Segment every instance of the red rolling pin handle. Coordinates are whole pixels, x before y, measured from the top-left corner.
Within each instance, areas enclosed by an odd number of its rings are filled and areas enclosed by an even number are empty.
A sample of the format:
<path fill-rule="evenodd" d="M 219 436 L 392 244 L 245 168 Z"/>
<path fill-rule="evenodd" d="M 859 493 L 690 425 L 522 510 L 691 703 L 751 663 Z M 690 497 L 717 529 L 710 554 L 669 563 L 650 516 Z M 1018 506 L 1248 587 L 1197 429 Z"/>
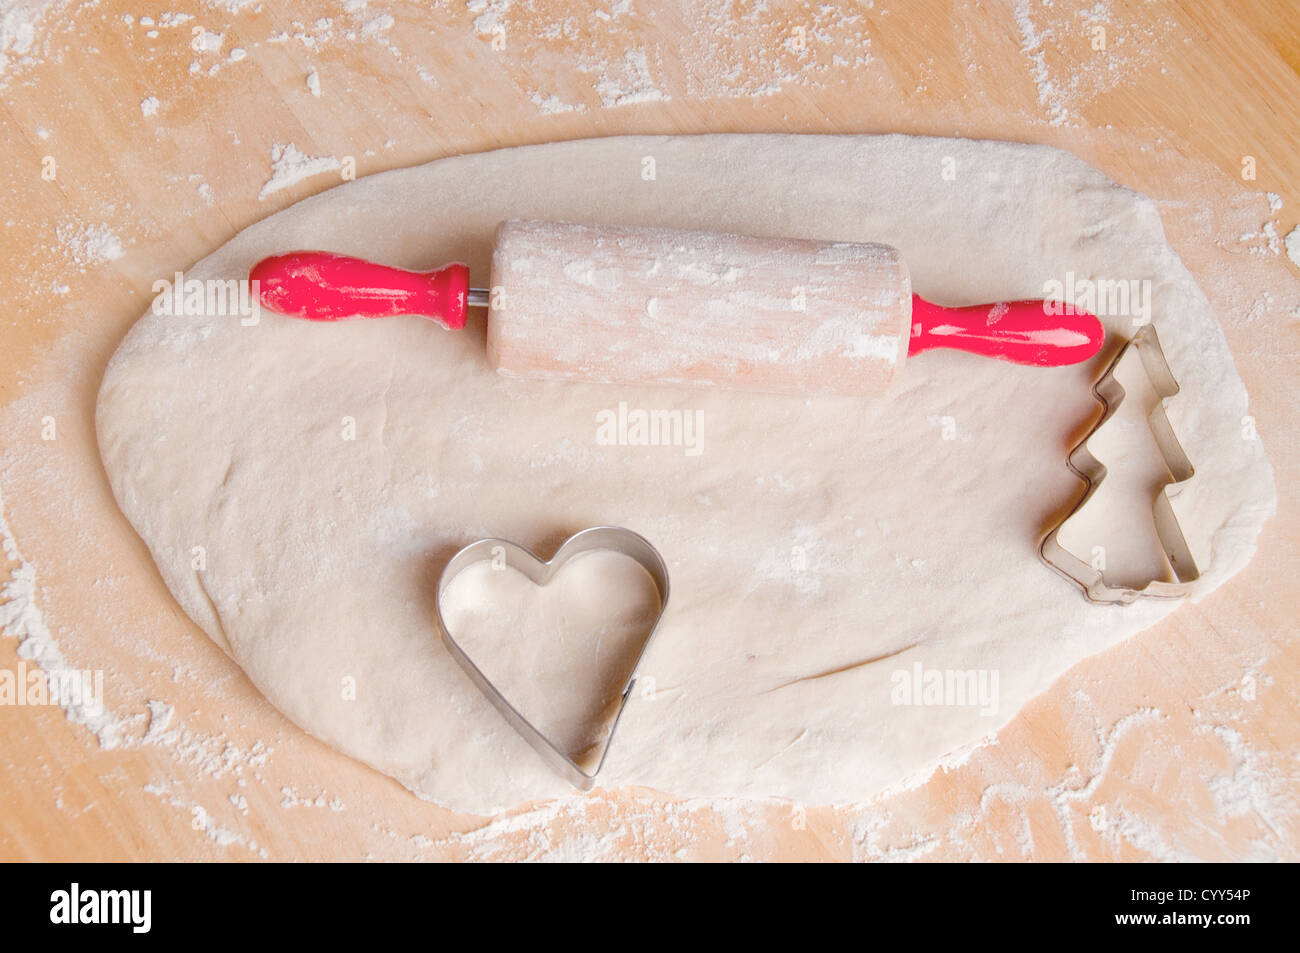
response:
<path fill-rule="evenodd" d="M 263 259 L 250 270 L 249 280 L 257 281 L 261 303 L 271 311 L 310 320 L 331 321 L 354 317 L 386 317 L 405 314 L 425 315 L 453 331 L 465 326 L 469 283 L 469 266 L 457 262 L 431 272 L 408 271 L 330 252 L 292 252 Z"/>
<path fill-rule="evenodd" d="M 940 307 L 914 295 L 909 356 L 937 347 L 951 348 L 1021 364 L 1044 367 L 1069 365 L 1088 360 L 1098 352 L 1104 343 L 1105 330 L 1096 316 L 1060 302 L 1020 301 L 960 308 Z"/>

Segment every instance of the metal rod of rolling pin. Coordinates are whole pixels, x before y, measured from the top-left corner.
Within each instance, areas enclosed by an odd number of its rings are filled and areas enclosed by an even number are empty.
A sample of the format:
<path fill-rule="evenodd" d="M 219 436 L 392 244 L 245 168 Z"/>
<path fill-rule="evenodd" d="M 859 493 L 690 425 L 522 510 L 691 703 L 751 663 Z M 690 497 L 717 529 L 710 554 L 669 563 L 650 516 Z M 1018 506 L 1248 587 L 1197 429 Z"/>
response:
<path fill-rule="evenodd" d="M 466 301 L 468 307 L 488 308 L 490 303 L 490 290 L 486 289 L 472 287 L 468 290 Z"/>

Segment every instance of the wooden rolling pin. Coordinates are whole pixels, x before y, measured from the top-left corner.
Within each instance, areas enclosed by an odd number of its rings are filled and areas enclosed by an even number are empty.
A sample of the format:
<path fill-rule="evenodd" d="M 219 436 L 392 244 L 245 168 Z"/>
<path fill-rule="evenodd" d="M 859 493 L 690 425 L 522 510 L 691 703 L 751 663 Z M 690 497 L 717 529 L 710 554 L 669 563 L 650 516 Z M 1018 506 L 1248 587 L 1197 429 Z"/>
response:
<path fill-rule="evenodd" d="M 887 245 L 752 237 L 660 228 L 580 225 L 537 221 L 506 221 L 497 230 L 490 289 L 470 289 L 468 267 L 458 262 L 430 272 L 405 271 L 327 252 L 296 252 L 264 259 L 249 272 L 267 309 L 317 321 L 413 314 L 428 316 L 450 330 L 464 327 L 467 307 L 486 306 L 488 359 L 499 372 L 511 377 L 647 384 L 709 385 L 787 394 L 876 395 L 888 388 L 910 356 L 934 347 L 956 348 L 1024 364 L 1056 367 L 1089 359 L 1101 348 L 1105 332 L 1096 317 L 1059 303 L 1051 312 L 1040 300 L 951 309 L 936 306 L 911 293 L 909 273 L 897 250 Z"/>

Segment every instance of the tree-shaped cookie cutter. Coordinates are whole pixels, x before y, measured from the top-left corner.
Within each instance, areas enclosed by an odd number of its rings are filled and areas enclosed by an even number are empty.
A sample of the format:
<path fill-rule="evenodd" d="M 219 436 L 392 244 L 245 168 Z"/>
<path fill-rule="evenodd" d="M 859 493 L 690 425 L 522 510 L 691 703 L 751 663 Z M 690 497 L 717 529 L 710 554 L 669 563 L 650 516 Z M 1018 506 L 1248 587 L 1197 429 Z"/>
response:
<path fill-rule="evenodd" d="M 1131 604 L 1139 598 L 1180 598 L 1187 595 L 1200 574 L 1169 500 L 1168 487 L 1188 481 L 1195 473 L 1165 413 L 1164 404 L 1181 390 L 1169 367 L 1153 325 L 1146 324 L 1135 333 L 1094 386 L 1093 393 L 1104 409 L 1100 420 L 1068 456 L 1068 466 L 1086 485 L 1078 504 L 1042 540 L 1039 556 L 1051 567 L 1082 587 L 1088 599 L 1101 603 Z M 1107 475 L 1107 469 L 1087 448 L 1092 437 L 1115 413 L 1127 394 L 1114 374 L 1129 349 L 1135 349 L 1158 398 L 1147 420 L 1171 476 L 1158 490 L 1152 508 L 1154 527 L 1174 581 L 1156 577 L 1140 588 L 1113 585 L 1106 580 L 1104 571 L 1065 548 L 1057 538 L 1061 529 L 1083 508 Z"/>

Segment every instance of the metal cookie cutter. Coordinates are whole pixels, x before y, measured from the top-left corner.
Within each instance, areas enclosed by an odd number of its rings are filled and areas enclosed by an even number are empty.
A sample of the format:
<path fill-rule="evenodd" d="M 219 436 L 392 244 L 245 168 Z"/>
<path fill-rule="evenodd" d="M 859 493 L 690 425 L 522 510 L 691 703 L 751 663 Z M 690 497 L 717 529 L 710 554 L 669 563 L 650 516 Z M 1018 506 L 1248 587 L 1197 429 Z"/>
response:
<path fill-rule="evenodd" d="M 453 657 L 509 723 L 517 730 L 554 770 L 583 792 L 591 789 L 603 765 L 636 679 L 637 669 L 658 628 L 668 603 L 669 583 L 667 568 L 658 551 L 642 536 L 624 528 L 612 526 L 598 526 L 578 532 L 563 543 L 549 561 L 543 561 L 528 549 L 505 539 L 484 537 L 468 545 L 454 555 L 441 573 L 436 590 L 435 610 L 443 642 Z M 629 557 L 643 567 L 655 585 L 659 598 L 659 611 L 641 646 L 624 687 L 598 762 L 589 774 L 516 709 L 469 657 L 453 637 L 443 617 L 442 598 L 451 581 L 471 564 L 504 557 L 508 565 L 523 574 L 538 586 L 546 586 L 569 560 L 580 554 L 596 550 L 612 551 Z"/>
<path fill-rule="evenodd" d="M 1121 350 L 1092 390 L 1105 409 L 1099 421 L 1068 457 L 1068 466 L 1087 484 L 1084 493 L 1069 514 L 1047 534 L 1040 547 L 1040 556 L 1047 564 L 1082 587 L 1088 599 L 1096 602 L 1130 604 L 1140 597 L 1179 598 L 1187 595 L 1199 572 L 1167 495 L 1168 487 L 1189 480 L 1195 472 L 1172 429 L 1163 407 L 1166 400 L 1179 393 L 1179 386 L 1171 372 L 1153 325 L 1144 325 Z M 1114 374 L 1129 348 L 1137 350 L 1144 369 L 1159 399 L 1148 418 L 1149 426 L 1172 477 L 1158 492 L 1152 508 L 1154 527 L 1175 581 L 1155 578 L 1140 588 L 1110 585 L 1101 571 L 1064 548 L 1058 540 L 1058 532 L 1088 501 L 1107 474 L 1107 468 L 1087 449 L 1090 438 L 1113 416 L 1126 393 Z"/>

